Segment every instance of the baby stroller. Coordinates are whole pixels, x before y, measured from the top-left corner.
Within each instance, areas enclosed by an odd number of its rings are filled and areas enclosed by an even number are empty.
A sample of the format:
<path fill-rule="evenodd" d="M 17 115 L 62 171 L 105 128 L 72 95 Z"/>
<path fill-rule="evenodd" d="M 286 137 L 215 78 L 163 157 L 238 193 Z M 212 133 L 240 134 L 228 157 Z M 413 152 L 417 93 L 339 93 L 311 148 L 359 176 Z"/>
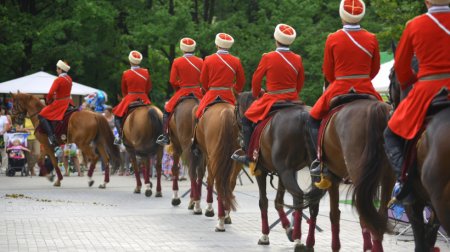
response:
<path fill-rule="evenodd" d="M 7 138 L 6 151 L 8 158 L 8 165 L 6 171 L 6 176 L 14 176 L 17 171 L 21 171 L 21 176 L 28 175 L 28 171 L 26 166 L 27 160 L 25 154 L 26 151 L 31 151 L 27 147 L 27 139 L 28 133 L 15 133 L 11 134 L 7 134 Z"/>

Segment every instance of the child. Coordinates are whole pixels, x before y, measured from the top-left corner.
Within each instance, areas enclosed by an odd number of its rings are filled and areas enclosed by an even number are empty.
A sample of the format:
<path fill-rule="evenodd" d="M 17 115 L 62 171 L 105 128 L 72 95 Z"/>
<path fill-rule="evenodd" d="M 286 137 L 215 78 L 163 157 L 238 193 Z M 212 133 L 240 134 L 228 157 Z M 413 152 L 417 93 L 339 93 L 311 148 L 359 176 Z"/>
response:
<path fill-rule="evenodd" d="M 17 159 L 21 159 L 25 158 L 25 154 L 24 151 L 30 152 L 30 150 L 22 145 L 22 143 L 20 139 L 14 139 L 12 142 L 12 146 L 8 147 L 7 150 L 9 153 L 9 157 L 12 158 Z"/>

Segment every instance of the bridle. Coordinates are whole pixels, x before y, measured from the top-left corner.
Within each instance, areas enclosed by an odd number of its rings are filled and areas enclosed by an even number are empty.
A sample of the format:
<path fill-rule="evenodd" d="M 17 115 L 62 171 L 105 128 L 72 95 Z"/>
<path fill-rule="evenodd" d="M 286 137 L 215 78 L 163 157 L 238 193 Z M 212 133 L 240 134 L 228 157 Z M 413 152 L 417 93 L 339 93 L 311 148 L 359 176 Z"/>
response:
<path fill-rule="evenodd" d="M 18 124 L 23 124 L 27 116 L 28 112 L 25 108 L 22 107 L 20 103 L 13 102 L 13 107 L 11 113 L 15 120 Z M 29 119 L 30 117 L 30 119 L 38 114 L 40 112 L 36 112 L 28 116 Z"/>

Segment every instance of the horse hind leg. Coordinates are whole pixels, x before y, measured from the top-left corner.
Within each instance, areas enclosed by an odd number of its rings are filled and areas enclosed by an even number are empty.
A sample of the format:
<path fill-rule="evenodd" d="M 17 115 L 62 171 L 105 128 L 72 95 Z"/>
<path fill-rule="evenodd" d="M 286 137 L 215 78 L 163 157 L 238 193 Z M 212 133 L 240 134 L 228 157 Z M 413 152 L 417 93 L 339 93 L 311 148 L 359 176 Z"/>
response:
<path fill-rule="evenodd" d="M 206 197 L 207 206 L 205 210 L 205 216 L 208 217 L 214 217 L 215 213 L 214 214 L 213 201 L 213 187 L 214 179 L 211 173 L 211 172 L 208 173 L 207 184 L 207 199 Z"/>
<path fill-rule="evenodd" d="M 155 157 L 156 159 L 156 177 L 157 181 L 156 186 L 156 192 L 155 197 L 162 197 L 161 181 L 162 171 L 162 162 L 163 150 L 162 146 L 160 146 L 157 152 Z"/>
<path fill-rule="evenodd" d="M 173 195 L 171 204 L 174 206 L 176 206 L 180 205 L 181 201 L 179 195 L 178 197 L 179 186 L 178 188 L 178 183 L 180 168 L 180 156 L 178 153 L 174 152 L 172 170 L 172 185 Z"/>
<path fill-rule="evenodd" d="M 330 217 L 332 236 L 332 241 L 331 243 L 332 251 L 339 251 L 341 247 L 339 234 L 340 230 L 340 220 L 339 199 L 339 183 L 333 183 L 331 187 L 328 190 L 330 198 Z"/>
<path fill-rule="evenodd" d="M 275 209 L 276 209 L 283 227 L 285 229 L 288 239 L 292 242 L 294 241 L 292 236 L 293 230 L 291 226 L 291 224 L 287 217 L 286 213 L 284 210 L 284 197 L 286 190 L 281 180 L 278 180 L 278 185 L 277 192 L 275 200 Z M 264 184 L 264 194 L 265 192 L 266 184 L 265 186 Z M 256 169 L 263 170 L 259 168 L 258 168 Z"/>
<path fill-rule="evenodd" d="M 109 183 L 110 179 L 110 169 L 109 164 L 110 162 L 109 157 L 104 147 L 102 146 L 98 146 L 98 151 L 102 159 L 101 159 L 103 163 L 105 168 L 104 181 L 103 183 L 99 185 L 100 190 L 101 189 L 105 189 L 106 188 L 106 184 Z"/>
<path fill-rule="evenodd" d="M 134 191 L 135 194 L 137 194 L 141 193 L 142 182 L 141 181 L 140 176 L 139 172 L 140 173 L 136 156 L 137 155 L 133 152 L 129 152 L 130 158 L 135 175 L 136 181 L 136 187 Z"/>
<path fill-rule="evenodd" d="M 270 244 L 269 237 L 270 230 L 268 222 L 268 202 L 266 190 L 266 174 L 260 174 L 262 175 L 256 177 L 257 182 L 259 191 L 259 206 L 261 214 L 261 224 L 262 234 L 258 241 L 258 245 L 268 245 Z M 278 192 L 277 194 L 277 199 L 278 197 Z"/>
<path fill-rule="evenodd" d="M 150 175 L 151 164 L 150 163 L 150 158 L 148 157 L 146 157 L 141 159 L 141 167 L 143 171 L 144 180 L 145 188 L 145 196 L 147 197 L 151 197 L 152 193 L 152 189 L 151 191 L 152 185 L 149 179 Z"/>
<path fill-rule="evenodd" d="M 90 162 L 88 172 L 88 186 L 90 187 L 94 184 L 94 180 L 92 179 L 93 173 L 95 169 L 95 166 L 98 160 L 98 155 L 95 154 L 90 145 L 82 145 L 78 146 L 86 157 L 88 161 L 86 162 Z"/>
<path fill-rule="evenodd" d="M 317 217 L 319 210 L 319 203 L 315 203 L 315 204 L 310 205 L 309 209 L 310 215 L 310 219 L 306 222 L 309 224 L 308 231 L 308 235 L 306 241 L 306 246 L 308 250 L 313 250 L 315 243 L 315 233 Z"/>

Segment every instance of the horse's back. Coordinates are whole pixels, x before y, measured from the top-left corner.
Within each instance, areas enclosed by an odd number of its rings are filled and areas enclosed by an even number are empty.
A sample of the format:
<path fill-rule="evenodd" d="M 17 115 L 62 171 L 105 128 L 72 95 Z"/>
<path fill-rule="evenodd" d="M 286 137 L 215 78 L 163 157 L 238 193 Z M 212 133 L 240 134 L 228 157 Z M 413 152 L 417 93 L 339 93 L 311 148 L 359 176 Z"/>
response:
<path fill-rule="evenodd" d="M 80 141 L 85 140 L 90 142 L 97 134 L 98 129 L 97 124 L 97 114 L 91 111 L 85 110 L 74 112 L 71 116 L 69 120 L 68 127 L 68 132 L 69 142 L 76 142 Z"/>
<path fill-rule="evenodd" d="M 284 162 L 287 160 L 294 162 L 289 164 L 290 167 L 298 167 L 306 165 L 306 160 L 309 160 L 308 153 L 308 143 L 306 127 L 307 120 L 309 116 L 309 107 L 302 105 L 278 110 L 262 133 L 261 140 L 261 161 L 264 166 L 269 169 L 271 168 L 275 169 L 275 167 L 270 167 L 275 162 Z"/>

